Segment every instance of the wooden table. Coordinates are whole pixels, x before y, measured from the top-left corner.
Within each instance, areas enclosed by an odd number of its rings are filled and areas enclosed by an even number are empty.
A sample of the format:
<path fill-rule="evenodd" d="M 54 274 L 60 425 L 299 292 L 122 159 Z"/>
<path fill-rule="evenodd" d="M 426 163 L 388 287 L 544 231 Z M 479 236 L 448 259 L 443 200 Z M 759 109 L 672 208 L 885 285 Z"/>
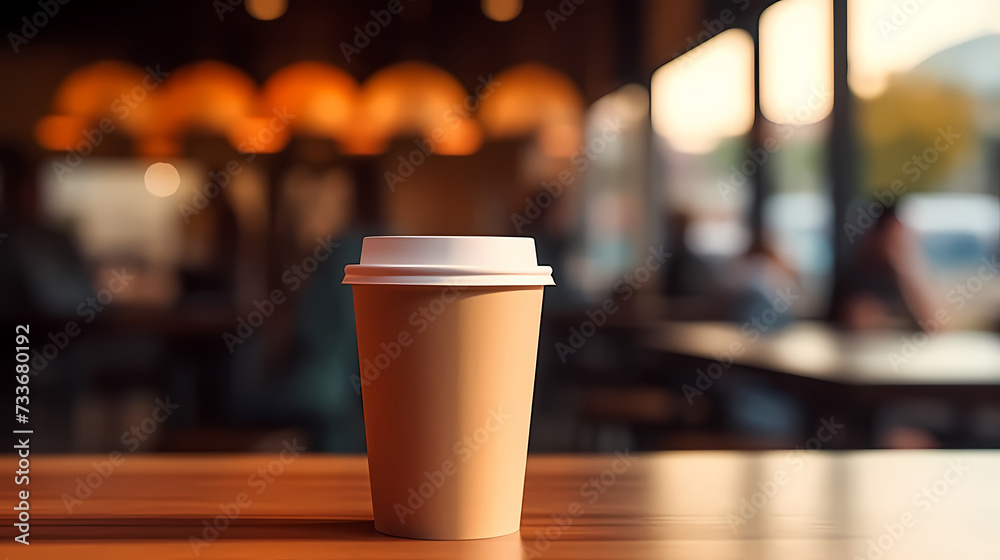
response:
<path fill-rule="evenodd" d="M 913 451 L 817 452 L 776 451 L 772 452 L 672 452 L 640 455 L 534 456 L 529 457 L 521 533 L 495 539 L 449 542 L 405 540 L 378 534 L 373 527 L 365 457 L 303 454 L 284 465 L 276 455 L 128 455 L 108 472 L 108 456 L 36 456 L 31 460 L 31 547 L 12 543 L 11 520 L 14 488 L 9 480 L 1 490 L 6 529 L 1 555 L 19 559 L 47 558 L 72 559 L 280 558 L 509 559 L 544 558 L 612 559 L 655 558 L 743 559 L 747 558 L 834 559 L 867 558 L 871 547 L 882 547 L 880 558 L 998 558 L 1000 546 L 1000 452 Z M 205 528 L 243 493 L 251 502 L 219 532 Z M 92 494 L 67 510 L 63 502 L 90 478 Z M 3 462 L 12 474 L 14 459 L 8 455 Z"/>
<path fill-rule="evenodd" d="M 947 332 L 933 336 L 900 331 L 854 333 L 839 331 L 826 324 L 802 321 L 760 336 L 747 336 L 737 324 L 721 322 L 659 322 L 649 327 L 641 342 L 645 347 L 671 355 L 676 362 L 670 372 L 679 374 L 673 387 L 681 392 L 686 384 L 705 393 L 712 390 L 715 380 L 749 371 L 768 376 L 797 395 L 807 408 L 806 417 L 817 418 L 833 415 L 848 423 L 847 437 L 839 438 L 835 445 L 850 448 L 871 448 L 877 446 L 874 425 L 879 411 L 893 402 L 927 399 L 949 403 L 956 412 L 956 431 L 950 445 L 976 447 L 983 445 L 970 430 L 978 423 L 974 415 L 981 405 L 991 407 L 1000 403 L 1000 335 L 987 332 Z"/>
<path fill-rule="evenodd" d="M 737 365 L 836 383 L 869 386 L 959 386 L 1000 387 L 1000 335 L 987 332 L 955 331 L 929 337 L 906 331 L 852 333 L 839 331 L 823 323 L 802 321 L 760 336 L 747 336 L 738 324 L 722 322 L 664 322 L 655 324 L 643 338 L 643 344 L 649 348 L 712 361 L 732 357 Z M 752 335 L 758 330 L 751 326 L 747 332 Z"/>

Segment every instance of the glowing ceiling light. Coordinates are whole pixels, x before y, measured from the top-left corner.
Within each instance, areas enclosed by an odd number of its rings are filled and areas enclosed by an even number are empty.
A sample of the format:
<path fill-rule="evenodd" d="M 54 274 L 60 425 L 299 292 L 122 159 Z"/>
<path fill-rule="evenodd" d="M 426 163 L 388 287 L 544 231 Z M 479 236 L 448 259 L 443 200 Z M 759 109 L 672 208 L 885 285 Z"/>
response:
<path fill-rule="evenodd" d="M 732 29 L 720 34 L 655 71 L 651 83 L 651 117 L 654 130 L 669 141 L 676 149 L 687 152 L 704 153 L 714 148 L 721 139 L 746 133 L 750 130 L 754 120 L 753 57 L 753 40 L 744 30 Z"/>
<path fill-rule="evenodd" d="M 781 124 L 803 125 L 818 122 L 830 114 L 833 104 L 832 82 L 833 74 L 833 28 L 831 0 L 781 0 L 764 11 L 760 19 L 760 100 L 762 113 L 770 121 Z"/>

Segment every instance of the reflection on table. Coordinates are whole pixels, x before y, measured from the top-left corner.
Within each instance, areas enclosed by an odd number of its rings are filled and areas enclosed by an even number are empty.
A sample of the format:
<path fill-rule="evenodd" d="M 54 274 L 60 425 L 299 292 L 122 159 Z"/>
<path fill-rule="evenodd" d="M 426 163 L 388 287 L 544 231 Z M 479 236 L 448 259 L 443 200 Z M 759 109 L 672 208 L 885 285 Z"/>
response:
<path fill-rule="evenodd" d="M 302 455 L 283 462 L 278 455 L 126 456 L 108 471 L 109 456 L 42 456 L 32 462 L 31 548 L 5 543 L 3 553 L 21 558 L 193 558 L 236 558 L 277 557 L 300 558 L 660 558 L 936 558 L 957 553 L 962 559 L 995 558 L 1000 542 L 995 522 L 1000 518 L 1000 453 L 938 451 L 837 453 L 821 451 L 621 453 L 614 455 L 529 456 L 521 533 L 495 539 L 455 542 L 415 541 L 384 536 L 374 531 L 365 457 Z M 223 515 L 243 492 L 250 500 L 230 520 Z M 3 502 L 14 503 L 13 486 L 2 489 Z"/>

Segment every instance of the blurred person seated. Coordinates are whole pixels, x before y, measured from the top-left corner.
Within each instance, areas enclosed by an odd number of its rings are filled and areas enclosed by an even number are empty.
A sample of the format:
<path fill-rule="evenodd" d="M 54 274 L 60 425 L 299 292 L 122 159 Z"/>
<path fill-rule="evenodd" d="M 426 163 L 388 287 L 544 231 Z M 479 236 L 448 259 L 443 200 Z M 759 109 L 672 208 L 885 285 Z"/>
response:
<path fill-rule="evenodd" d="M 579 239 L 576 230 L 574 208 L 567 203 L 568 196 L 550 198 L 552 202 L 541 211 L 537 218 L 527 219 L 522 216 L 523 222 L 512 222 L 508 231 L 504 235 L 532 237 L 535 241 L 536 255 L 538 262 L 551 266 L 558 274 L 572 269 L 572 261 Z M 586 302 L 585 296 L 574 283 L 567 281 L 562 284 L 560 290 L 553 290 L 551 294 L 547 293 L 543 301 L 543 311 L 551 313 L 573 312 Z M 535 188 L 526 198 L 530 200 L 540 200 L 552 196 L 545 188 Z M 517 200 L 511 210 L 511 216 L 519 216 L 524 210 L 524 198 Z"/>
<path fill-rule="evenodd" d="M 773 311 L 776 316 L 774 321 L 766 321 L 768 328 L 778 328 L 789 323 L 794 317 L 791 309 L 800 289 L 797 273 L 774 249 L 764 238 L 763 232 L 754 232 L 752 242 L 742 257 L 729 265 L 725 277 L 724 288 L 732 304 L 729 318 L 737 323 L 751 322 L 755 319 L 760 320 L 764 314 Z"/>
<path fill-rule="evenodd" d="M 304 427 L 308 431 L 310 451 L 363 452 L 365 448 L 360 392 L 358 356 L 351 286 L 342 285 L 345 265 L 358 261 L 362 240 L 377 214 L 377 186 L 365 184 L 362 189 L 355 188 L 355 179 L 345 169 L 296 163 L 279 178 L 277 237 L 279 271 L 272 287 L 282 291 L 287 300 L 277 305 L 255 344 L 242 345 L 234 353 L 234 368 L 241 379 L 234 384 L 234 413 L 242 422 L 291 424 Z M 317 251 L 326 258 L 318 261 Z M 315 271 L 306 272 L 316 262 Z"/>
<path fill-rule="evenodd" d="M 690 249 L 686 241 L 692 220 L 686 211 L 676 210 L 668 213 L 666 223 L 668 252 L 671 253 L 663 285 L 663 294 L 668 297 L 685 297 L 704 296 L 712 292 L 716 282 L 714 271 L 706 260 Z"/>
<path fill-rule="evenodd" d="M 239 242 L 236 218 L 230 205 L 225 197 L 219 197 L 201 211 L 192 215 L 182 231 L 184 248 L 182 258 L 179 264 L 179 272 L 183 288 L 182 297 L 188 300 L 202 302 L 207 300 L 226 299 L 228 304 L 233 305 L 232 297 L 236 292 L 237 279 L 236 275 L 237 265 L 236 258 Z"/>
<path fill-rule="evenodd" d="M 2 191 L 4 198 L 0 214 L 0 263 L 0 313 L 7 317 L 24 319 L 40 314 L 44 317 L 59 318 L 76 317 L 77 306 L 93 293 L 91 278 L 78 246 L 67 232 L 50 227 L 38 213 L 38 186 L 34 178 L 38 166 L 17 150 L 5 149 L 0 151 L 0 167 Z"/>
<path fill-rule="evenodd" d="M 765 239 L 762 232 L 756 231 L 746 253 L 728 266 L 724 287 L 730 307 L 729 319 L 742 326 L 742 330 L 755 332 L 759 336 L 768 336 L 795 320 L 794 304 L 801 292 L 796 272 L 774 249 Z M 767 442 L 794 441 L 802 437 L 805 426 L 805 408 L 794 395 L 766 377 L 742 370 L 738 375 L 727 375 L 720 379 L 718 384 L 725 420 L 731 431 Z"/>
<path fill-rule="evenodd" d="M 923 257 L 917 236 L 898 219 L 895 206 L 889 206 L 867 232 L 862 233 L 849 266 L 837 284 L 839 288 L 832 299 L 832 315 L 837 326 L 854 331 L 864 331 L 894 329 L 918 330 L 931 321 L 938 306 L 925 280 L 929 273 Z M 953 428 L 951 418 L 955 412 L 950 405 L 931 399 L 922 401 L 903 401 L 888 405 L 878 413 L 877 445 L 888 448 L 936 448 Z M 944 327 L 934 320 L 937 329 Z"/>
<path fill-rule="evenodd" d="M 887 207 L 869 231 L 862 233 L 855 252 L 846 271 L 836 284 L 838 288 L 833 297 L 832 312 L 835 323 L 848 330 L 868 330 L 894 328 L 917 329 L 931 319 L 938 307 L 926 281 L 928 270 L 921 252 L 918 237 L 899 220 L 894 206 Z"/>
<path fill-rule="evenodd" d="M 727 305 L 720 299 L 722 288 L 718 272 L 708 260 L 691 248 L 688 242 L 694 218 L 686 211 L 675 209 L 667 213 L 665 221 L 666 240 L 665 245 L 670 256 L 666 263 L 665 271 L 660 284 L 665 307 L 663 314 L 673 320 L 713 320 L 725 317 Z"/>
<path fill-rule="evenodd" d="M 99 299 L 100 290 L 109 295 L 109 267 L 86 260 L 71 223 L 55 223 L 46 212 L 38 181 L 39 163 L 15 150 L 0 150 L 0 174 L 4 196 L 0 219 L 0 314 L 15 323 L 27 323 L 31 326 L 33 380 L 32 393 L 48 404 L 33 413 L 32 422 L 51 435 L 41 443 L 46 452 L 73 450 L 91 452 L 114 450 L 123 430 L 134 424 L 132 413 L 136 406 L 144 407 L 156 397 L 149 397 L 153 376 L 150 371 L 165 360 L 158 341 L 135 328 L 122 334 L 97 314 L 109 305 Z M 114 295 L 115 304 L 129 291 L 121 288 Z M 136 274 L 136 268 L 129 263 L 128 274 Z"/>

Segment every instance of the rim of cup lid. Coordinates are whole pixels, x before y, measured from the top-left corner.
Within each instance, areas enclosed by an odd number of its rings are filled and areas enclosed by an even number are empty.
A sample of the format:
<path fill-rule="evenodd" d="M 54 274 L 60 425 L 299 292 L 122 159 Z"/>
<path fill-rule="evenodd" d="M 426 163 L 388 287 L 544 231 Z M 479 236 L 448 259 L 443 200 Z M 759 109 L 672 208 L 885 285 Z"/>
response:
<path fill-rule="evenodd" d="M 377 236 L 364 238 L 360 263 L 346 266 L 344 284 L 513 286 L 521 285 L 532 286 L 554 285 L 551 267 L 537 265 L 534 239 L 529 237 L 459 236 Z"/>

